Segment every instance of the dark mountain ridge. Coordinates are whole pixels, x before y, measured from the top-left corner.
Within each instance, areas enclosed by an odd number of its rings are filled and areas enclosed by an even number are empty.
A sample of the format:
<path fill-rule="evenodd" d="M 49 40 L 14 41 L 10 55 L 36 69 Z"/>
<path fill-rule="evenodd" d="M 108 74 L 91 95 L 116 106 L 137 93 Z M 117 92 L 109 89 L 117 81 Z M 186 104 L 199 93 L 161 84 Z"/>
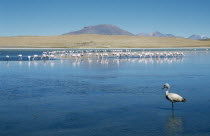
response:
<path fill-rule="evenodd" d="M 84 28 L 80 30 L 67 33 L 63 34 L 64 35 L 74 35 L 87 34 L 91 34 L 108 35 L 122 35 L 135 36 L 134 34 L 120 28 L 114 25 L 104 24 L 99 24 L 101 25 L 90 26 L 84 27 Z M 165 34 L 158 32 L 160 31 L 154 31 L 156 32 L 148 33 L 140 33 L 135 35 L 137 36 L 154 37 L 174 37 L 183 38 L 185 37 L 177 36 L 176 36 L 172 34 Z M 187 38 L 188 39 L 200 40 L 204 39 L 208 39 L 209 38 L 205 36 L 195 35 L 195 34 Z"/>
<path fill-rule="evenodd" d="M 108 35 L 126 35 L 133 36 L 135 35 L 118 27 L 113 25 L 101 24 L 102 25 L 89 26 L 85 27 L 82 29 L 78 31 L 75 31 L 64 34 L 65 35 L 73 35 L 88 34 L 93 34 Z"/>

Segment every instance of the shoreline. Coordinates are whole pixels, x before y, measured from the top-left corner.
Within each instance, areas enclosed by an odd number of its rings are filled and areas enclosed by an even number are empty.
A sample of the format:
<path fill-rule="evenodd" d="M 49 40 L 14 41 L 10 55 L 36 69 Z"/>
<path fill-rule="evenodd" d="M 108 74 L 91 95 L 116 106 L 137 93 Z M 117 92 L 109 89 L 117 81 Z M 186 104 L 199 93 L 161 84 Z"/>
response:
<path fill-rule="evenodd" d="M 4 50 L 4 49 L 8 50 L 12 49 L 10 50 L 20 49 L 24 50 L 31 49 L 41 49 L 39 50 L 44 49 L 42 50 L 49 49 L 62 49 L 66 50 L 64 49 L 73 50 L 91 50 L 91 49 L 95 50 L 99 49 L 98 50 L 102 49 L 104 50 L 108 50 L 117 49 L 115 50 L 120 49 L 129 49 L 127 50 L 132 49 L 130 50 L 135 49 L 210 49 L 210 47 L 182 47 L 170 48 L 172 47 L 166 48 L 38 48 L 40 47 L 34 48 L 30 48 L 31 47 L 27 48 L 0 48 L 0 50 Z"/>

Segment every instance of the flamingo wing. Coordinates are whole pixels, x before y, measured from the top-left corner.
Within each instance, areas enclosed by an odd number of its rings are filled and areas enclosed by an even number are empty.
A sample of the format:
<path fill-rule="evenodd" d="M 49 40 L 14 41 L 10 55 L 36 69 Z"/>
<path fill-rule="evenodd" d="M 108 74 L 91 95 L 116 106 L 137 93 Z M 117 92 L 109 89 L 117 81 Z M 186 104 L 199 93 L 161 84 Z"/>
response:
<path fill-rule="evenodd" d="M 172 102 L 185 102 L 186 100 L 181 96 L 177 94 L 173 93 L 169 93 L 167 97 L 168 97 L 168 99 Z"/>

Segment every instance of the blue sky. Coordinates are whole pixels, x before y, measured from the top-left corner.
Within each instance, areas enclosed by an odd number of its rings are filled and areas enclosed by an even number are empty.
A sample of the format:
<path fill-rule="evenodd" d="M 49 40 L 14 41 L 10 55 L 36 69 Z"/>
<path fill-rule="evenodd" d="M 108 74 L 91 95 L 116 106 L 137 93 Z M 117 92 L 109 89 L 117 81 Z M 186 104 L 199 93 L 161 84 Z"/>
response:
<path fill-rule="evenodd" d="M 193 34 L 206 35 L 210 37 L 210 0 L 0 0 L 0 36 L 32 35 L 59 35 L 70 31 L 74 31 L 90 25 L 105 24 L 112 24 L 135 34 L 140 33 L 146 33 L 155 31 L 159 31 L 163 33 L 169 33 L 181 36 L 187 37 Z"/>

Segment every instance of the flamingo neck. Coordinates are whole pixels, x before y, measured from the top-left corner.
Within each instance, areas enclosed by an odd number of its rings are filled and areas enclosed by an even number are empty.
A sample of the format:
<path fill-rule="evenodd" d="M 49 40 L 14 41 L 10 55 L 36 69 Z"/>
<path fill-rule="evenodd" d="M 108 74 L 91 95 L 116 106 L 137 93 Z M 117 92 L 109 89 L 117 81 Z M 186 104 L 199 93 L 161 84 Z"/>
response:
<path fill-rule="evenodd" d="M 166 90 L 166 94 L 167 96 L 169 92 L 169 88 L 167 88 Z"/>

